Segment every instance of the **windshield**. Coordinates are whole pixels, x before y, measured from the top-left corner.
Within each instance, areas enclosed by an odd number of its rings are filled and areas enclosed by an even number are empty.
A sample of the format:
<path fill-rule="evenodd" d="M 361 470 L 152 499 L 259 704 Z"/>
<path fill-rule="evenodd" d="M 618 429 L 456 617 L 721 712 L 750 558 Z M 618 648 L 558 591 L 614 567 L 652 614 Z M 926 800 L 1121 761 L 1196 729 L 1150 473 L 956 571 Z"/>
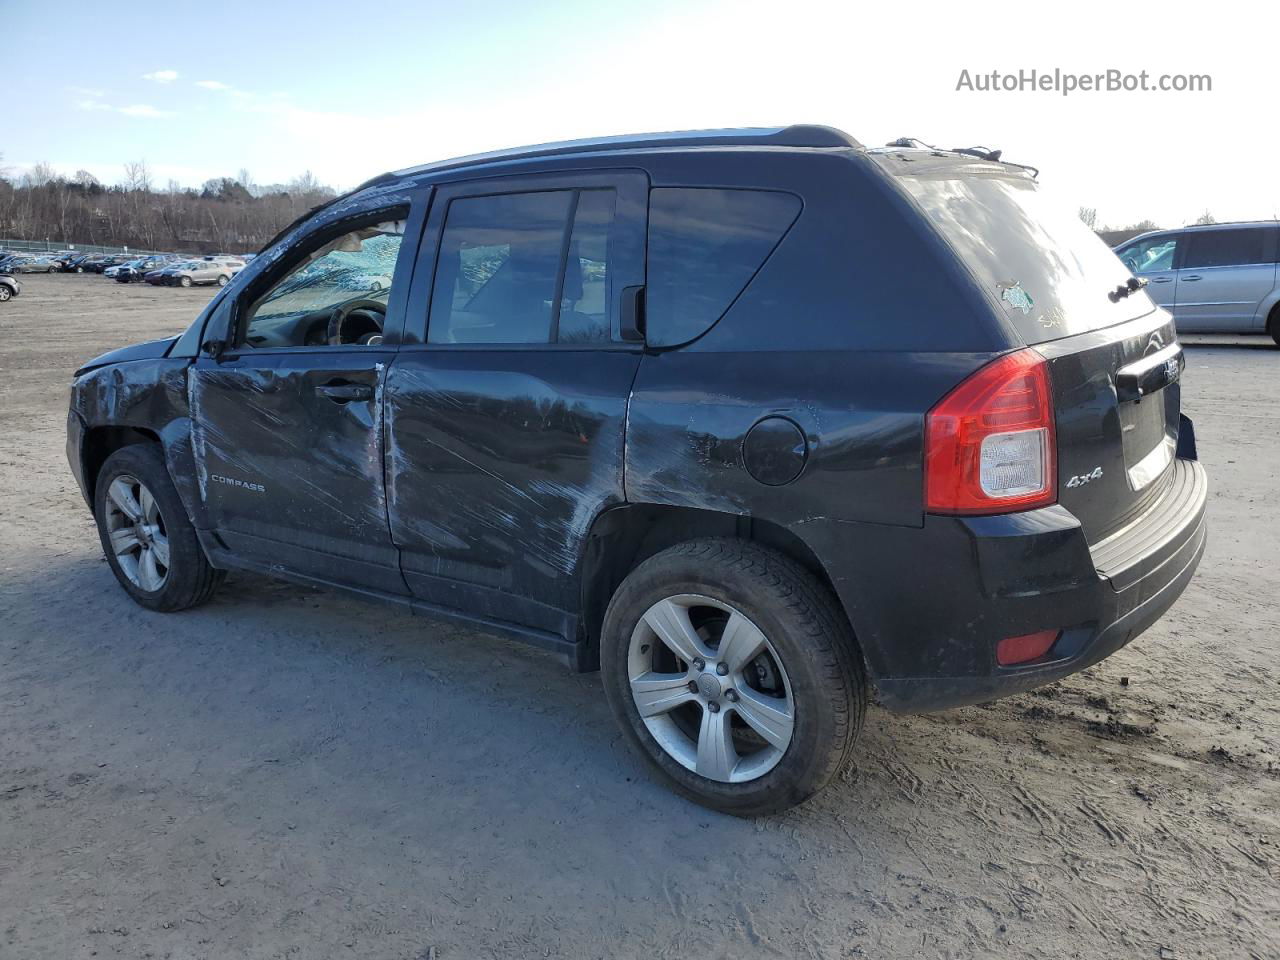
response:
<path fill-rule="evenodd" d="M 904 162 L 892 155 L 878 159 L 899 181 L 999 305 L 1009 321 L 1028 344 L 1041 343 L 1121 323 L 1150 312 L 1155 307 L 1142 289 L 1113 301 L 1109 295 L 1132 277 L 1117 257 L 1069 208 L 1059 204 L 1028 176 L 989 163 L 937 162 Z"/>

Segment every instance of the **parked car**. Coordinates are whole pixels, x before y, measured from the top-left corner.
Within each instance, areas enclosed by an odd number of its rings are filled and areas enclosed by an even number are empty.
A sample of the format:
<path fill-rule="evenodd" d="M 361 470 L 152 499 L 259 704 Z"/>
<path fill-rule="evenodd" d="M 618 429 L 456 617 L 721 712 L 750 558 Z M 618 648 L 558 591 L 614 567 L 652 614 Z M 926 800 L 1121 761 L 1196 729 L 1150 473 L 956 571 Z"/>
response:
<path fill-rule="evenodd" d="M 91 261 L 87 264 L 88 268 L 94 272 L 99 273 L 103 273 L 108 269 L 135 258 L 134 256 L 124 255 L 107 255 L 99 259 Z"/>
<path fill-rule="evenodd" d="M 391 286 L 391 276 L 384 274 L 359 271 L 353 271 L 341 277 L 336 283 L 345 289 L 378 291 Z"/>
<path fill-rule="evenodd" d="M 144 273 L 142 280 L 151 285 L 165 285 L 172 269 L 177 263 L 170 263 Z"/>
<path fill-rule="evenodd" d="M 76 273 L 81 273 L 85 272 L 85 268 L 84 264 L 90 259 L 89 255 L 81 254 L 68 257 L 62 261 L 61 272 Z"/>
<path fill-rule="evenodd" d="M 56 260 L 48 256 L 24 256 L 14 259 L 6 268 L 12 274 L 27 273 L 46 273 L 55 272 L 57 268 Z"/>
<path fill-rule="evenodd" d="M 602 669 L 604 693 L 626 739 L 661 779 L 698 802 L 740 815 L 782 810 L 821 789 L 850 758 L 872 690 L 887 709 L 909 713 L 979 702 L 1039 686 L 1092 665 L 1142 634 L 1182 593 L 1204 552 L 1206 481 L 1179 398 L 1184 359 L 1171 319 L 1072 211 L 1055 209 L 1028 169 L 973 154 L 906 147 L 868 149 L 830 127 L 797 127 L 583 140 L 433 164 L 379 177 L 289 227 L 181 336 L 104 354 L 76 371 L 67 426 L 70 465 L 97 521 L 105 556 L 124 591 L 146 609 L 176 611 L 207 601 L 230 569 L 333 586 L 521 638 L 557 652 L 577 669 Z M 376 275 L 385 263 L 391 289 L 351 291 L 323 279 L 355 268 Z"/>
<path fill-rule="evenodd" d="M 1268 334 L 1280 345 L 1280 222 L 1261 222 L 1203 225 L 1146 233 L 1115 248 L 1118 256 L 1136 276 L 1146 281 L 1151 299 L 1172 313 L 1179 331 L 1201 333 Z"/>
<path fill-rule="evenodd" d="M 162 269 L 172 263 L 167 257 L 154 256 L 135 260 L 111 269 L 115 270 L 114 279 L 118 282 L 125 283 L 141 281 L 146 274 L 154 270 Z"/>
<path fill-rule="evenodd" d="M 21 293 L 21 286 L 20 282 L 10 275 L 4 274 L 0 274 L 0 303 L 17 296 Z"/>
<path fill-rule="evenodd" d="M 162 274 L 167 284 L 188 287 L 193 285 L 214 284 L 224 286 L 245 266 L 241 261 L 229 260 L 205 260 L 187 261 L 174 266 Z"/>

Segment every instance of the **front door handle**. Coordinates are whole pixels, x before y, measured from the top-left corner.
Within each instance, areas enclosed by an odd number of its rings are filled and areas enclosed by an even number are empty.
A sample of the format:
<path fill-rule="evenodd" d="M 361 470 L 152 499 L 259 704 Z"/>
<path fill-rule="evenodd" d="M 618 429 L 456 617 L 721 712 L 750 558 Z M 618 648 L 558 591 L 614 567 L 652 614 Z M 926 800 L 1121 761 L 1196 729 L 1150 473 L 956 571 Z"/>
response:
<path fill-rule="evenodd" d="M 1159 277 L 1151 278 L 1150 282 L 1155 283 L 1166 283 L 1171 282 L 1172 278 L 1167 276 L 1163 276 Z"/>
<path fill-rule="evenodd" d="M 1180 276 L 1180 281 L 1188 282 L 1197 281 L 1201 279 L 1201 275 L 1190 275 L 1188 276 Z"/>
<path fill-rule="evenodd" d="M 367 401 L 372 400 L 374 392 L 371 385 L 346 382 L 331 382 L 316 387 L 316 393 L 340 404 L 355 401 Z"/>

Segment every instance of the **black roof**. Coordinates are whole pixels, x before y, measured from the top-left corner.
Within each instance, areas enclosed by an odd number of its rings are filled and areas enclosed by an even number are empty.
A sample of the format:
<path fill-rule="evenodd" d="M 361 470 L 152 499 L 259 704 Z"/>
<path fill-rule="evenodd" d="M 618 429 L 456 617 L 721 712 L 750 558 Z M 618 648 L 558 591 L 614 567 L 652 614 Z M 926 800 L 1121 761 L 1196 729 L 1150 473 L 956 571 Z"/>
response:
<path fill-rule="evenodd" d="M 801 148 L 862 148 L 861 144 L 848 134 L 830 126 L 799 124 L 784 127 L 734 128 L 625 135 L 549 143 L 501 150 L 439 161 L 378 175 L 352 189 L 308 210 L 286 226 L 263 246 L 259 252 L 264 251 L 313 215 L 367 189 L 395 182 L 403 177 L 493 163 L 503 163 L 533 158 L 614 151 L 731 146 Z"/>
<path fill-rule="evenodd" d="M 849 135 L 833 127 L 818 125 L 792 125 L 784 127 L 754 128 L 736 128 L 625 135 L 558 142 L 507 149 L 445 160 L 396 171 L 395 176 L 411 175 L 496 162 L 507 162 L 532 158 L 587 153 L 672 148 L 687 148 L 735 146 L 809 148 L 858 148 L 862 145 Z"/>

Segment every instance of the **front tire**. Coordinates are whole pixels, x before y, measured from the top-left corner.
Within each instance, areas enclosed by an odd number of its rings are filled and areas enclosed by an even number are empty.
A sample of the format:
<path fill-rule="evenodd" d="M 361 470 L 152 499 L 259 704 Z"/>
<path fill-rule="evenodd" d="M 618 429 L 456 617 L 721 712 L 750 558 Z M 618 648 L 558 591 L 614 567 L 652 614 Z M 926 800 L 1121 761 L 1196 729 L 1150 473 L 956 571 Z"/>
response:
<path fill-rule="evenodd" d="M 741 817 L 773 813 L 803 802 L 821 789 L 847 764 L 862 724 L 867 688 L 855 639 L 832 595 L 807 571 L 784 556 L 745 540 L 705 539 L 677 545 L 646 560 L 626 578 L 610 602 L 602 629 L 601 658 L 606 697 L 627 739 L 657 775 L 679 793 L 703 805 Z"/>
<path fill-rule="evenodd" d="M 1277 303 L 1272 309 L 1269 315 L 1267 326 L 1267 331 L 1278 346 L 1280 346 L 1280 303 Z"/>
<path fill-rule="evenodd" d="M 0 284 L 0 302 L 8 301 L 12 295 L 10 290 L 7 285 Z"/>
<path fill-rule="evenodd" d="M 126 446 L 109 456 L 99 473 L 95 490 L 95 512 L 102 548 L 115 576 L 127 593 L 144 608 L 165 612 L 182 610 L 207 602 L 225 576 L 210 566 L 170 477 L 159 446 L 145 443 Z"/>
<path fill-rule="evenodd" d="M 182 276 L 179 281 L 180 286 L 187 288 L 191 287 L 193 282 L 191 278 L 186 276 Z"/>

